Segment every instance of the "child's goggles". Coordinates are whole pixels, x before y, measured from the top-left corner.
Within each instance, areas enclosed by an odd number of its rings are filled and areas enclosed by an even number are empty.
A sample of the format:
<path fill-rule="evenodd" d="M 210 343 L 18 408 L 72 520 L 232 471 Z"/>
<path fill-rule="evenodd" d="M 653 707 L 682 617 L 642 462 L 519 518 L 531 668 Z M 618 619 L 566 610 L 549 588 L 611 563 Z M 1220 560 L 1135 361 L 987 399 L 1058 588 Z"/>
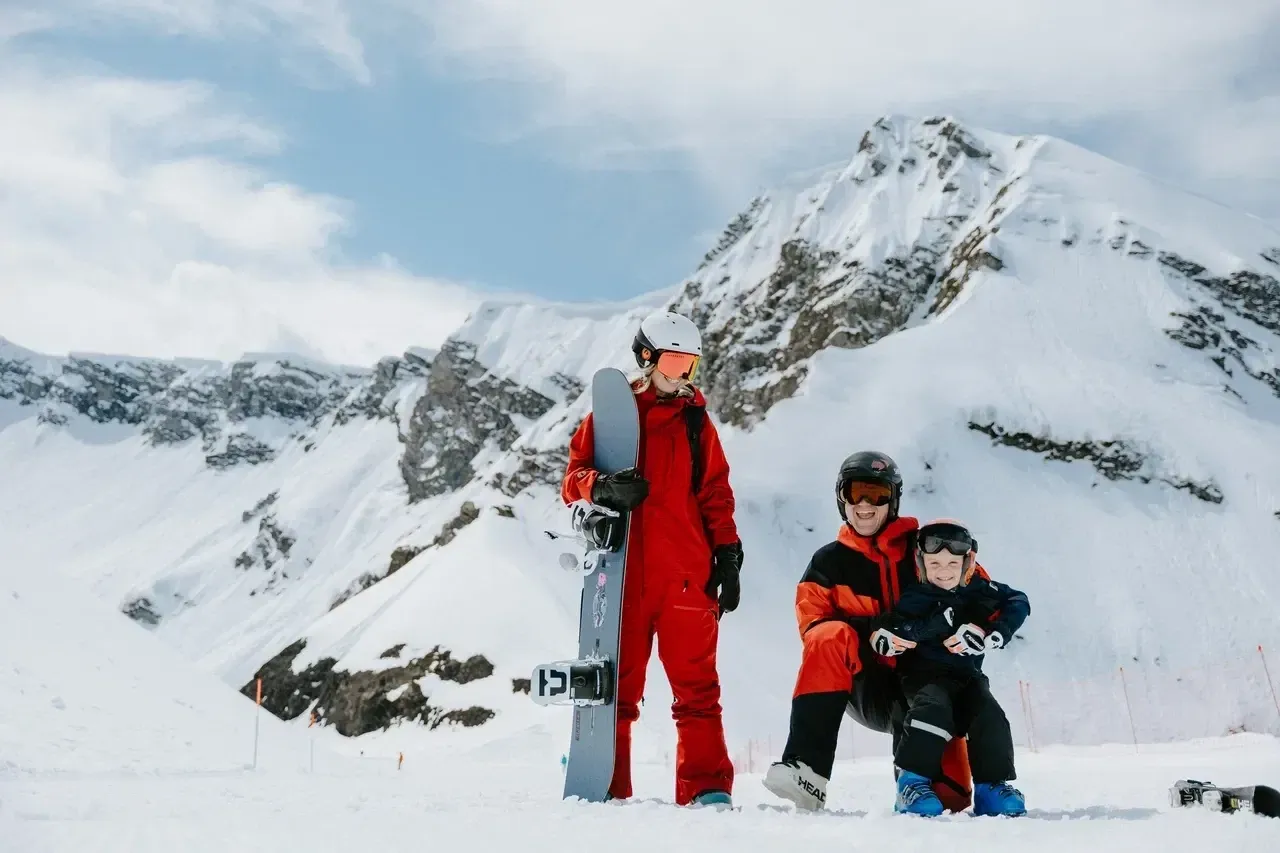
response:
<path fill-rule="evenodd" d="M 925 554 L 936 554 L 945 549 L 953 555 L 962 556 L 977 550 L 977 542 L 967 529 L 957 524 L 942 523 L 927 525 L 919 530 L 917 537 L 917 547 Z"/>

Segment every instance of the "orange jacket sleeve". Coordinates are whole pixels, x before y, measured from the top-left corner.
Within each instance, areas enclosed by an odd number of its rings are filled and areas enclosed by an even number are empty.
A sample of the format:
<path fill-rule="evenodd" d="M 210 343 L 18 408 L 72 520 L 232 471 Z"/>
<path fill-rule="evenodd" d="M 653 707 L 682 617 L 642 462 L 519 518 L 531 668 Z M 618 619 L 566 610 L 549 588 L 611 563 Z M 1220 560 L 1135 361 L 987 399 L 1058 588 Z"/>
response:
<path fill-rule="evenodd" d="M 840 556 L 843 546 L 837 547 L 833 544 L 817 550 L 809 561 L 797 587 L 795 601 L 795 610 L 799 630 L 802 636 L 817 623 L 830 620 L 838 620 L 851 624 L 862 636 L 869 629 L 871 620 L 881 614 L 881 605 L 877 598 L 857 591 L 848 585 Z"/>
<path fill-rule="evenodd" d="M 799 631 L 802 636 L 817 622 L 833 618 L 837 615 L 833 590 L 819 582 L 812 580 L 804 580 L 798 584 L 796 591 L 795 610 Z"/>
<path fill-rule="evenodd" d="M 729 480 L 729 466 L 716 429 L 709 415 L 703 415 L 706 419 L 700 436 L 701 452 L 704 467 L 703 478 L 696 496 L 701 515 L 712 547 L 734 543 L 739 540 L 734 517 L 735 499 Z"/>
<path fill-rule="evenodd" d="M 575 432 L 570 442 L 568 464 L 562 483 L 561 495 L 563 502 L 567 505 L 579 500 L 590 500 L 592 491 L 598 472 L 592 467 L 594 443 L 592 414 L 588 413 Z"/>

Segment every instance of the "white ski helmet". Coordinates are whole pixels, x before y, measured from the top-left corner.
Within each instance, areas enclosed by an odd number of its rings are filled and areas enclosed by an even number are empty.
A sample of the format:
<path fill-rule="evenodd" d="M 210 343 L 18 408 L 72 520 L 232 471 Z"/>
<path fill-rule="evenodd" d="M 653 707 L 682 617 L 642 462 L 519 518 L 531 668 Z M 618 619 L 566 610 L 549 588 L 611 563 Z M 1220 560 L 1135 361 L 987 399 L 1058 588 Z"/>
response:
<path fill-rule="evenodd" d="M 633 341 L 632 349 L 638 365 L 644 369 L 656 363 L 664 352 L 673 352 L 692 355 L 700 359 L 702 354 L 701 337 L 696 325 L 688 318 L 672 312 L 660 311 L 643 318 Z"/>

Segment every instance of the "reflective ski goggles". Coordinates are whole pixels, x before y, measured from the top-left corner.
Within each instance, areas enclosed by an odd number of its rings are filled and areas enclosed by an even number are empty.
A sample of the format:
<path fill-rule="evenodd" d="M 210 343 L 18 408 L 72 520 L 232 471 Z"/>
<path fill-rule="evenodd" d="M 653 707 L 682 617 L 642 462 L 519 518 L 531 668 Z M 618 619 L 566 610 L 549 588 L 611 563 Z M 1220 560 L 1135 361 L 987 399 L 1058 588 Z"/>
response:
<path fill-rule="evenodd" d="M 673 351 L 664 351 L 659 356 L 656 362 L 656 369 L 664 375 L 672 379 L 683 378 L 691 381 L 696 374 L 701 357 L 692 354 Z"/>
<path fill-rule="evenodd" d="M 851 504 L 856 504 L 864 501 L 876 506 L 884 506 L 891 502 L 893 491 L 892 486 L 885 483 L 870 481 L 851 481 L 844 486 L 844 499 Z"/>
<path fill-rule="evenodd" d="M 944 549 L 956 556 L 963 556 L 977 550 L 977 541 L 966 528 L 957 524 L 942 523 L 927 525 L 919 530 L 917 537 L 917 547 L 923 553 L 932 555 L 940 552 Z"/>

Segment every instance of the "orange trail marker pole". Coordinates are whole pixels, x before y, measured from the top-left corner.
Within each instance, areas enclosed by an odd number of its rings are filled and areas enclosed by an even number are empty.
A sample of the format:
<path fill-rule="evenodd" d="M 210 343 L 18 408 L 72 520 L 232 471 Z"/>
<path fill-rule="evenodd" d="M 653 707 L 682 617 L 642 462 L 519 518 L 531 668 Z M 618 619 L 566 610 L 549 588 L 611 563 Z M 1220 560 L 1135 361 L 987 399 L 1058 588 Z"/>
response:
<path fill-rule="evenodd" d="M 404 758 L 403 752 L 399 752 L 398 755 L 397 769 L 400 770 L 403 764 Z"/>
<path fill-rule="evenodd" d="M 309 741 L 309 772 L 314 774 L 314 756 L 315 734 L 316 733 L 312 732 Z M 309 729 L 316 725 L 318 718 L 317 711 L 311 710 L 308 726 Z"/>
<path fill-rule="evenodd" d="M 258 758 L 259 729 L 262 700 L 262 678 L 257 678 L 256 683 L 255 711 L 254 724 L 253 758 L 252 767 L 256 770 Z"/>

